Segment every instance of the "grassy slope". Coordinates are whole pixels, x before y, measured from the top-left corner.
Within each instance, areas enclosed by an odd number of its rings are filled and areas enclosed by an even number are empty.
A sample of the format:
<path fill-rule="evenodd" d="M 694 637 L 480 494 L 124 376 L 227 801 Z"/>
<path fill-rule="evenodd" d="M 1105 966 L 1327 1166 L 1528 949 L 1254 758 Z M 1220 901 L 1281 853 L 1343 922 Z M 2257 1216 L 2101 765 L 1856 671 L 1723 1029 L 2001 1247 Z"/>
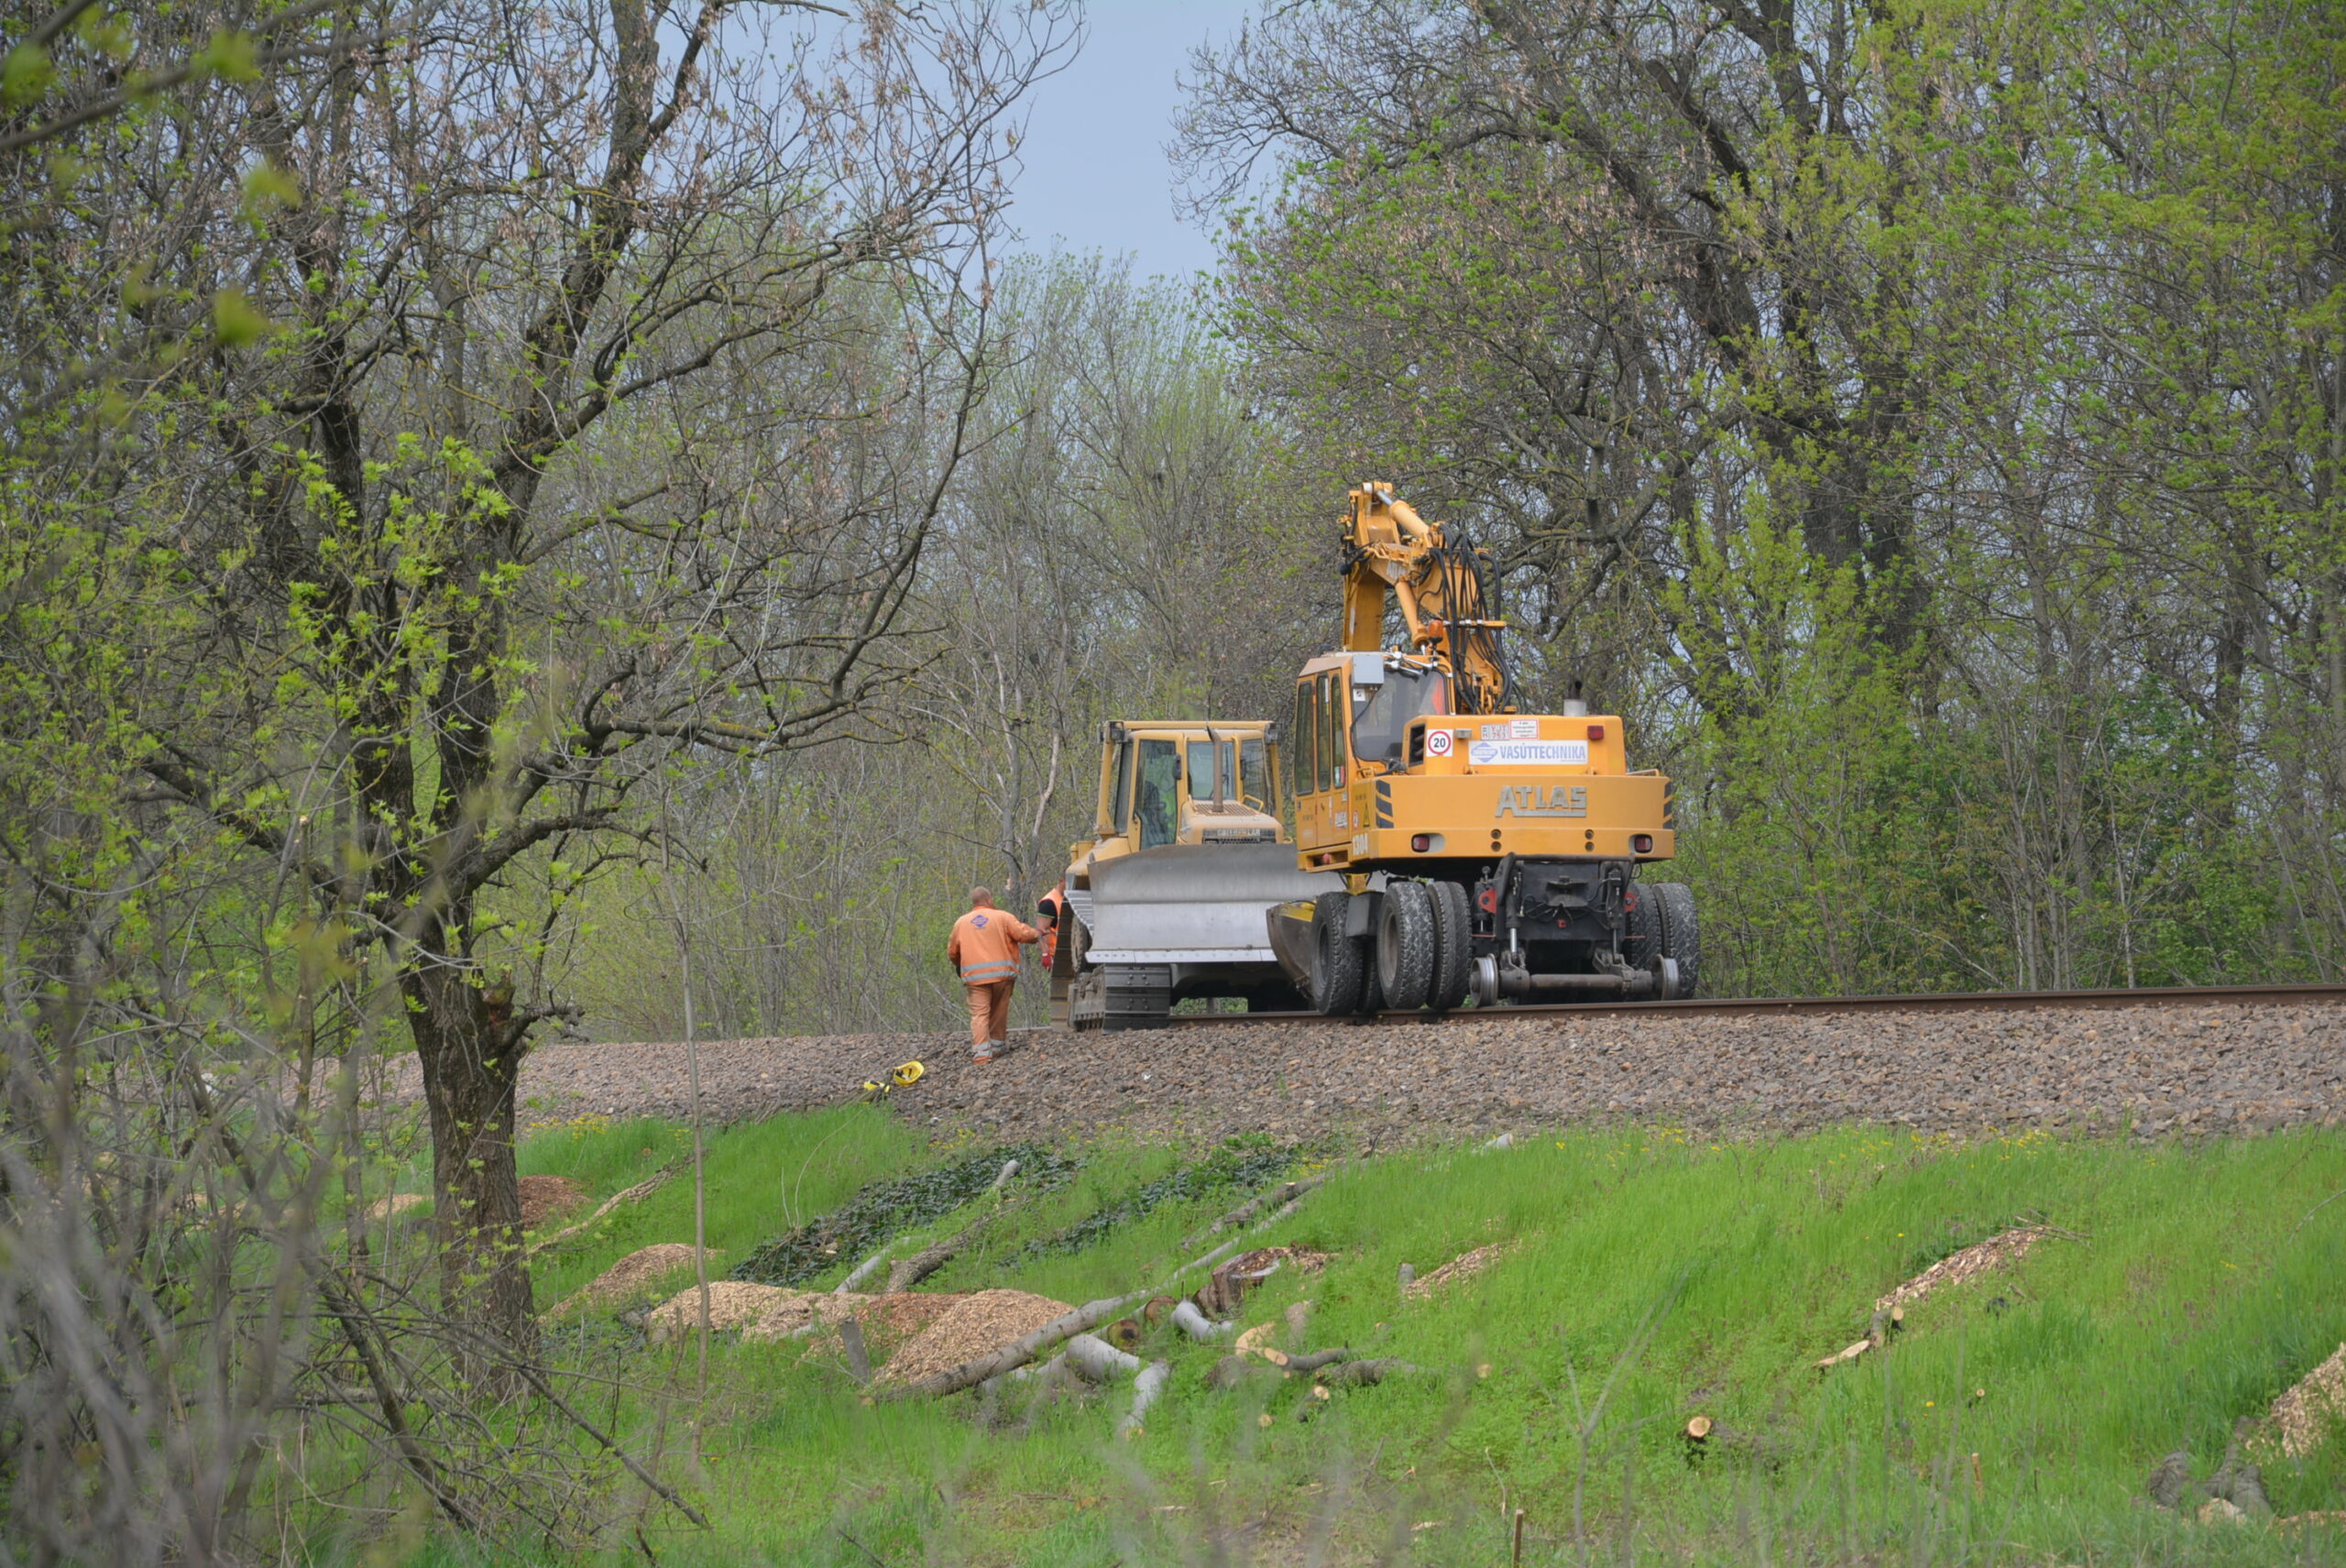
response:
<path fill-rule="evenodd" d="M 982 1432 L 970 1397 L 936 1406 L 862 1405 L 826 1347 L 719 1345 L 696 1480 L 718 1523 L 713 1539 L 675 1541 L 682 1561 L 1108 1563 L 1186 1556 L 1217 1519 L 1253 1521 L 1258 1544 L 1296 1546 L 1325 1529 L 1348 1558 L 1405 1536 L 1420 1562 L 1493 1562 L 1504 1501 L 1529 1510 L 1528 1559 L 1574 1560 L 1574 1495 L 1592 1548 L 1747 1560 L 1765 1541 L 1836 1559 L 1895 1550 L 1923 1559 L 2328 1561 L 2346 1541 L 2188 1529 L 2131 1502 L 2157 1455 L 2186 1443 L 2210 1467 L 2231 1426 L 2346 1337 L 2346 1201 L 2314 1207 L 2346 1186 L 2346 1140 L 2330 1132 L 2154 1149 L 2031 1135 L 1969 1146 L 1868 1131 L 1720 1146 L 1654 1129 L 1546 1138 L 1526 1147 L 1401 1155 L 1346 1167 L 1266 1240 L 1302 1242 L 1339 1255 L 1316 1281 L 1278 1277 L 1248 1305 L 1257 1321 L 1301 1293 L 1318 1300 L 1311 1341 L 1409 1358 L 1435 1373 L 1337 1398 L 1309 1425 L 1290 1420 L 1299 1387 L 1214 1395 L 1201 1382 L 1217 1352 L 1170 1344 L 1176 1380 L 1140 1443 L 1109 1441 L 1122 1400 L 1003 1413 L 1001 1431 Z M 936 1152 L 882 1112 L 862 1107 L 732 1130 L 710 1145 L 709 1237 L 728 1256 Z M 1012 1285 L 1075 1300 L 1152 1282 L 1180 1257 L 1179 1237 L 1227 1198 L 1164 1211 L 1078 1255 L 1033 1261 L 1018 1246 L 1172 1162 L 1168 1149 L 1098 1145 L 1084 1179 L 1003 1224 L 990 1251 L 958 1261 L 932 1288 Z M 1820 1376 L 1808 1364 L 1861 1333 L 1874 1296 L 1935 1257 L 2028 1212 L 2089 1239 L 2045 1241 L 2012 1270 L 1922 1303 L 1895 1351 Z M 673 1128 L 587 1125 L 534 1139 L 523 1163 L 616 1191 L 683 1144 Z M 690 1184 L 675 1181 L 540 1272 L 540 1299 L 553 1302 L 635 1245 L 690 1238 Z M 1433 1301 L 1401 1303 L 1394 1277 L 1494 1239 L 1516 1244 L 1498 1266 Z M 2266 1477 L 2280 1510 L 2346 1507 L 2346 1461 L 2331 1451 Z M 1698 1409 L 1742 1440 L 1690 1469 L 1677 1431 Z M 689 1387 L 688 1353 L 642 1353 L 637 1374 Z"/>

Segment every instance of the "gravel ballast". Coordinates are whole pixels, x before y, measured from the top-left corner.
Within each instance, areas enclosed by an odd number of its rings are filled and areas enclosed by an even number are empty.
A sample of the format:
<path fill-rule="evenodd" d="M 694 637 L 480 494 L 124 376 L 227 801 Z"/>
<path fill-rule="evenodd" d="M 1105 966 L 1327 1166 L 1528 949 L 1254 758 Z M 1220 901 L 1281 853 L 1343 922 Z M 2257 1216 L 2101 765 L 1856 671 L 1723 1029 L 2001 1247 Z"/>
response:
<path fill-rule="evenodd" d="M 1026 1138 L 1123 1125 L 1139 1132 L 1214 1135 L 1256 1130 L 1292 1139 L 1341 1128 L 1377 1145 L 1419 1134 L 1484 1133 L 1573 1122 L 1640 1120 L 1713 1129 L 1792 1130 L 1856 1121 L 1935 1130 L 2130 1128 L 2140 1135 L 2245 1131 L 2346 1120 L 2346 1004 L 2231 1003 L 2203 1005 L 1734 1015 L 1469 1016 L 1438 1024 L 1371 1025 L 1310 1021 L 1105 1034 L 1025 1031 L 1008 1058 L 975 1067 L 963 1032 L 716 1041 L 699 1047 L 704 1114 L 719 1124 L 847 1101 L 904 1060 L 920 1059 L 926 1076 L 889 1097 L 900 1113 L 922 1123 Z M 690 1113 L 685 1048 L 678 1043 L 554 1045 L 534 1050 L 522 1067 L 523 1124 L 543 1124 L 591 1113 L 683 1117 Z M 399 1083 L 414 1093 L 411 1058 Z"/>

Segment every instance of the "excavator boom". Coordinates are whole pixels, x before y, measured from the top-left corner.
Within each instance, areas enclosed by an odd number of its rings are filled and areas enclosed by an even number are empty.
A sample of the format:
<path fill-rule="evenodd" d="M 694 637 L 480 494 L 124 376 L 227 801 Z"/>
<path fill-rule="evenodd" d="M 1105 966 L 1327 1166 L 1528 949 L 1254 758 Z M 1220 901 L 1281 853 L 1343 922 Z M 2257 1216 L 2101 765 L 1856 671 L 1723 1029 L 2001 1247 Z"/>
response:
<path fill-rule="evenodd" d="M 1410 650 L 1440 659 L 1451 674 L 1457 712 L 1471 715 L 1510 713 L 1510 684 L 1500 640 L 1506 622 L 1488 614 L 1487 557 L 1452 525 L 1427 521 L 1381 483 L 1353 488 L 1345 519 L 1343 647 L 1354 652 L 1375 652 L 1384 647 L 1387 598 L 1398 604 Z"/>

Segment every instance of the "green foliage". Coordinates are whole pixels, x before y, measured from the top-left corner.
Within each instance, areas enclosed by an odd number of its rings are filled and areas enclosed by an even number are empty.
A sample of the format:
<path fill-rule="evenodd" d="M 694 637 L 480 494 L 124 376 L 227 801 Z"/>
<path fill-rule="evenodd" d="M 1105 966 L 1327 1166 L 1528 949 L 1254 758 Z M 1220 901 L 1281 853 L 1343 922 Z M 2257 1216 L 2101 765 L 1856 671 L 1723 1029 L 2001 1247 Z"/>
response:
<path fill-rule="evenodd" d="M 959 1210 L 992 1188 L 1006 1161 L 1017 1160 L 1020 1194 L 1047 1192 L 1065 1183 L 1076 1170 L 1076 1163 L 1042 1146 L 1025 1143 L 987 1149 L 927 1170 L 876 1183 L 861 1190 L 844 1205 L 756 1248 L 732 1270 L 732 1277 L 776 1286 L 799 1286 L 840 1264 L 861 1260 L 877 1247 L 905 1232 Z"/>
<path fill-rule="evenodd" d="M 1617 5 L 1483 10 L 1347 1 L 1266 16 L 1244 46 L 1210 54 L 1189 112 L 1188 167 L 1206 186 L 1283 158 L 1276 198 L 1235 215 L 1220 286 L 1221 318 L 1288 439 L 1298 480 L 1328 496 L 1373 471 L 1497 553 L 1526 707 L 1551 707 L 1575 680 L 1627 723 L 1635 758 L 1675 777 L 1683 872 L 1706 912 L 1705 986 L 1747 993 L 2167 983 L 2346 974 L 2346 889 L 2334 847 L 2346 825 L 2346 525 L 2334 433 L 2346 296 L 2332 246 L 2346 40 L 2335 8 L 2021 5 L 1787 6 L 1781 33 Z"/>
<path fill-rule="evenodd" d="M 2180 1445 L 2204 1476 L 2220 1458 L 2236 1417 L 2256 1411 L 2346 1338 L 2339 1204 L 2316 1208 L 2346 1183 L 2346 1146 L 2331 1130 L 2181 1146 L 1997 1135 L 1972 1142 L 1854 1129 L 1793 1139 L 1715 1142 L 1658 1126 L 1519 1140 L 1515 1149 L 1429 1148 L 1349 1162 L 1263 1239 L 1332 1252 L 1324 1273 L 1274 1275 L 1241 1315 L 1271 1323 L 1295 1300 L 1312 1301 L 1309 1343 L 1409 1360 L 1428 1371 L 1335 1395 L 1308 1423 L 1303 1379 L 1213 1392 L 1204 1376 L 1227 1349 L 1161 1333 L 1145 1350 L 1174 1363 L 1173 1384 L 1136 1442 L 1111 1438 L 1123 1397 L 868 1404 L 842 1373 L 836 1345 L 720 1345 L 703 1431 L 713 1537 L 674 1541 L 685 1561 L 757 1554 L 790 1561 L 1092 1561 L 1178 1558 L 1243 1519 L 1261 1541 L 1326 1535 L 1337 1561 L 1372 1557 L 1398 1530 L 1427 1562 L 1485 1562 L 1507 1550 L 1506 1505 L 1529 1510 L 1526 1560 L 1748 1561 L 1755 1535 L 1792 1559 L 2014 1563 L 2108 1559 L 2287 1563 L 2308 1538 L 2207 1530 L 2135 1501 L 2151 1466 Z M 1078 1252 L 1037 1258 L 1014 1235 L 946 1286 L 1007 1285 L 1077 1300 L 1160 1282 L 1211 1201 L 1168 1207 Z M 1880 1294 L 1949 1251 L 2022 1220 L 2058 1226 L 2015 1265 L 1923 1299 L 1891 1348 L 1820 1376 L 1810 1364 L 1861 1334 Z M 2346 1442 L 2337 1440 L 2302 1462 L 2267 1463 L 2264 1478 L 2281 1512 L 2346 1506 Z M 1398 1294 L 1394 1278 L 1486 1245 L 1500 1249 L 1486 1269 L 1420 1300 Z M 1085 1150 L 1109 1185 L 1061 1199 L 1097 1207 L 1143 1151 Z M 781 1118 L 726 1136 L 806 1148 L 814 1134 Z M 1679 1431 L 1697 1412 L 1719 1422 L 1720 1439 L 1691 1464 Z"/>
<path fill-rule="evenodd" d="M 1024 1255 L 1036 1258 L 1082 1252 L 1113 1231 L 1146 1217 L 1168 1203 L 1186 1203 L 1236 1190 L 1249 1190 L 1286 1177 L 1299 1158 L 1296 1150 L 1271 1146 L 1261 1140 L 1233 1140 L 1222 1145 L 1202 1160 L 1139 1185 L 1065 1229 L 1027 1244 Z"/>

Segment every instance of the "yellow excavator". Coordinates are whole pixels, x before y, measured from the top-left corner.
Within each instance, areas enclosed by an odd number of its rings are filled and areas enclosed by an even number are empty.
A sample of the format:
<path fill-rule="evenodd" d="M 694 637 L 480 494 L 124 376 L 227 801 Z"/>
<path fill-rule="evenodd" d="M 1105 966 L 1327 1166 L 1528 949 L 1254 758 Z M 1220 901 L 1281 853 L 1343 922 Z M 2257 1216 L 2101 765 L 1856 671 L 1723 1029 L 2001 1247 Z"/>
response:
<path fill-rule="evenodd" d="M 1380 482 L 1352 489 L 1344 520 L 1343 647 L 1308 661 L 1299 676 L 1290 745 L 1295 754 L 1295 846 L 1299 871 L 1343 876 L 1345 886 L 1291 900 L 1267 912 L 1268 937 L 1283 970 L 1322 1014 L 1533 1000 L 1675 999 L 1695 995 L 1700 946 L 1694 897 L 1683 883 L 1641 880 L 1641 870 L 1673 855 L 1668 779 L 1654 770 L 1630 772 L 1620 717 L 1592 713 L 1575 697 L 1552 716 L 1517 713 L 1485 555 L 1447 524 L 1427 521 Z M 1387 601 L 1398 605 L 1402 646 L 1384 646 Z"/>
<path fill-rule="evenodd" d="M 1093 836 L 1070 846 L 1067 882 L 1069 905 L 1052 965 L 1053 1018 L 1080 1030 L 1122 1030 L 1162 1025 L 1176 1004 L 1193 999 L 1239 999 L 1253 1012 L 1302 1010 L 1307 1002 L 1288 979 L 1266 940 L 1266 911 L 1276 905 L 1344 888 L 1340 874 L 1301 869 L 1277 815 L 1281 782 L 1279 726 L 1259 720 L 1122 721 L 1103 725 Z"/>

